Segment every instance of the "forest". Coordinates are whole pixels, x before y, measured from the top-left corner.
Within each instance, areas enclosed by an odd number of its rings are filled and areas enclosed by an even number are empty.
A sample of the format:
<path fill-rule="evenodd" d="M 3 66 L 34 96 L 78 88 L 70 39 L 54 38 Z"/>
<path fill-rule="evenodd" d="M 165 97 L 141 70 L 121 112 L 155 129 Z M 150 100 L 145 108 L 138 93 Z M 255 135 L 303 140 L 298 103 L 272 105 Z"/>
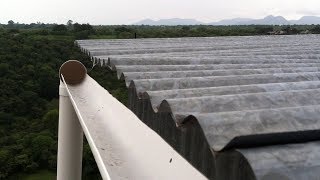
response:
<path fill-rule="evenodd" d="M 281 32 L 288 35 L 295 34 L 320 33 L 320 25 L 268 26 L 168 26 L 93 26 L 89 24 L 74 23 L 70 20 L 65 24 L 46 24 L 42 23 L 22 24 L 11 21 L 6 24 L 0 24 L 0 124 L 0 179 L 23 179 L 27 176 L 43 170 L 50 172 L 54 175 L 56 170 L 57 150 L 58 115 L 58 90 L 59 82 L 58 71 L 61 64 L 70 59 L 76 59 L 85 64 L 90 75 L 120 101 L 125 104 L 127 100 L 127 90 L 124 82 L 117 79 L 115 73 L 106 68 L 96 66 L 92 69 L 90 58 L 81 52 L 74 44 L 75 39 L 97 39 L 102 38 L 106 39 L 117 38 L 154 38 L 214 36 L 231 36 L 264 35 L 277 34 L 273 32 Z M 83 179 L 101 179 L 89 147 L 85 142 L 83 164 Z"/>

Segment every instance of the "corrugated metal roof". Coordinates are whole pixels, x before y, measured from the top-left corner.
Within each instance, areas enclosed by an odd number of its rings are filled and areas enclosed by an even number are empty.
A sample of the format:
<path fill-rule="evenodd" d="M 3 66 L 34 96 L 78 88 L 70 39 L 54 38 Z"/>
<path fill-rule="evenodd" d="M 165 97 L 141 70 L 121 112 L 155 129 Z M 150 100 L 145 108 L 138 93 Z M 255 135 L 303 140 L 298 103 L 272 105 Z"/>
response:
<path fill-rule="evenodd" d="M 320 71 L 320 35 L 302 35 L 300 36 L 264 36 L 154 39 L 98 40 L 82 40 L 76 41 L 82 51 L 88 53 L 96 63 L 107 66 L 117 71 L 118 77 L 124 79 L 129 89 L 129 108 L 143 121 L 159 134 L 194 166 L 209 178 L 228 179 L 301 179 L 317 179 L 320 175 L 320 145 L 317 141 L 320 137 Z"/>

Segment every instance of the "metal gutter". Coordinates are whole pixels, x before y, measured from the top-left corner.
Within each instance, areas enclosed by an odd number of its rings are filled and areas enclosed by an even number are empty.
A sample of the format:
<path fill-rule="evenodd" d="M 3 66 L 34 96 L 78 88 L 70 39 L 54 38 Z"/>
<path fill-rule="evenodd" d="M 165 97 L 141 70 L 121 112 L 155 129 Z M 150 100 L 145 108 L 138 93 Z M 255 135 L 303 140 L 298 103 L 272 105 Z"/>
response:
<path fill-rule="evenodd" d="M 85 75 L 80 83 L 72 84 L 66 83 L 68 78 L 61 74 L 62 83 L 65 87 L 67 91 L 82 128 L 87 139 L 103 179 L 191 179 L 206 179 L 203 175 L 194 168 L 157 134 L 153 131 L 137 118 L 135 114 L 129 110 L 103 88 L 89 76 Z"/>

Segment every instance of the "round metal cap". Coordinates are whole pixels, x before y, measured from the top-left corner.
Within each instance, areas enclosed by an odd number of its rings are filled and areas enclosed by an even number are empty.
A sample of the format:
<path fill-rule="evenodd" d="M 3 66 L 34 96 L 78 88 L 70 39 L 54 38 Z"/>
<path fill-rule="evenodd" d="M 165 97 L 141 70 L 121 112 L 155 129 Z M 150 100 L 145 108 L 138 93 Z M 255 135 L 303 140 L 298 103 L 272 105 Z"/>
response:
<path fill-rule="evenodd" d="M 84 65 L 80 62 L 76 60 L 69 60 L 62 64 L 61 68 L 60 66 L 59 74 L 60 78 L 63 82 L 61 75 L 63 75 L 65 82 L 65 83 L 70 84 L 78 84 L 82 82 L 86 76 L 87 72 L 87 71 Z"/>

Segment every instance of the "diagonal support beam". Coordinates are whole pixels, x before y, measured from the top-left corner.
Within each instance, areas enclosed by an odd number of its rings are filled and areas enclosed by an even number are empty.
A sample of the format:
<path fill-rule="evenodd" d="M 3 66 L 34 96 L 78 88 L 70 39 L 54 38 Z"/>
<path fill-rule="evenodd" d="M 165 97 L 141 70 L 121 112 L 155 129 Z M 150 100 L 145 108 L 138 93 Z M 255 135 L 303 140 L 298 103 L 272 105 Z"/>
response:
<path fill-rule="evenodd" d="M 75 76 L 66 74 L 62 65 L 61 72 L 61 82 L 64 84 L 72 105 L 87 139 L 103 179 L 170 179 L 199 180 L 206 179 L 203 175 L 194 168 L 157 134 L 147 126 L 132 112 L 110 94 L 95 81 L 83 71 L 78 62 L 68 61 L 66 68 L 70 65 L 69 70 L 79 69 L 73 73 L 79 73 Z M 63 171 L 58 167 L 58 173 Z M 63 160 L 61 160 L 58 166 L 62 164 Z M 63 138 L 59 137 L 59 141 Z"/>

